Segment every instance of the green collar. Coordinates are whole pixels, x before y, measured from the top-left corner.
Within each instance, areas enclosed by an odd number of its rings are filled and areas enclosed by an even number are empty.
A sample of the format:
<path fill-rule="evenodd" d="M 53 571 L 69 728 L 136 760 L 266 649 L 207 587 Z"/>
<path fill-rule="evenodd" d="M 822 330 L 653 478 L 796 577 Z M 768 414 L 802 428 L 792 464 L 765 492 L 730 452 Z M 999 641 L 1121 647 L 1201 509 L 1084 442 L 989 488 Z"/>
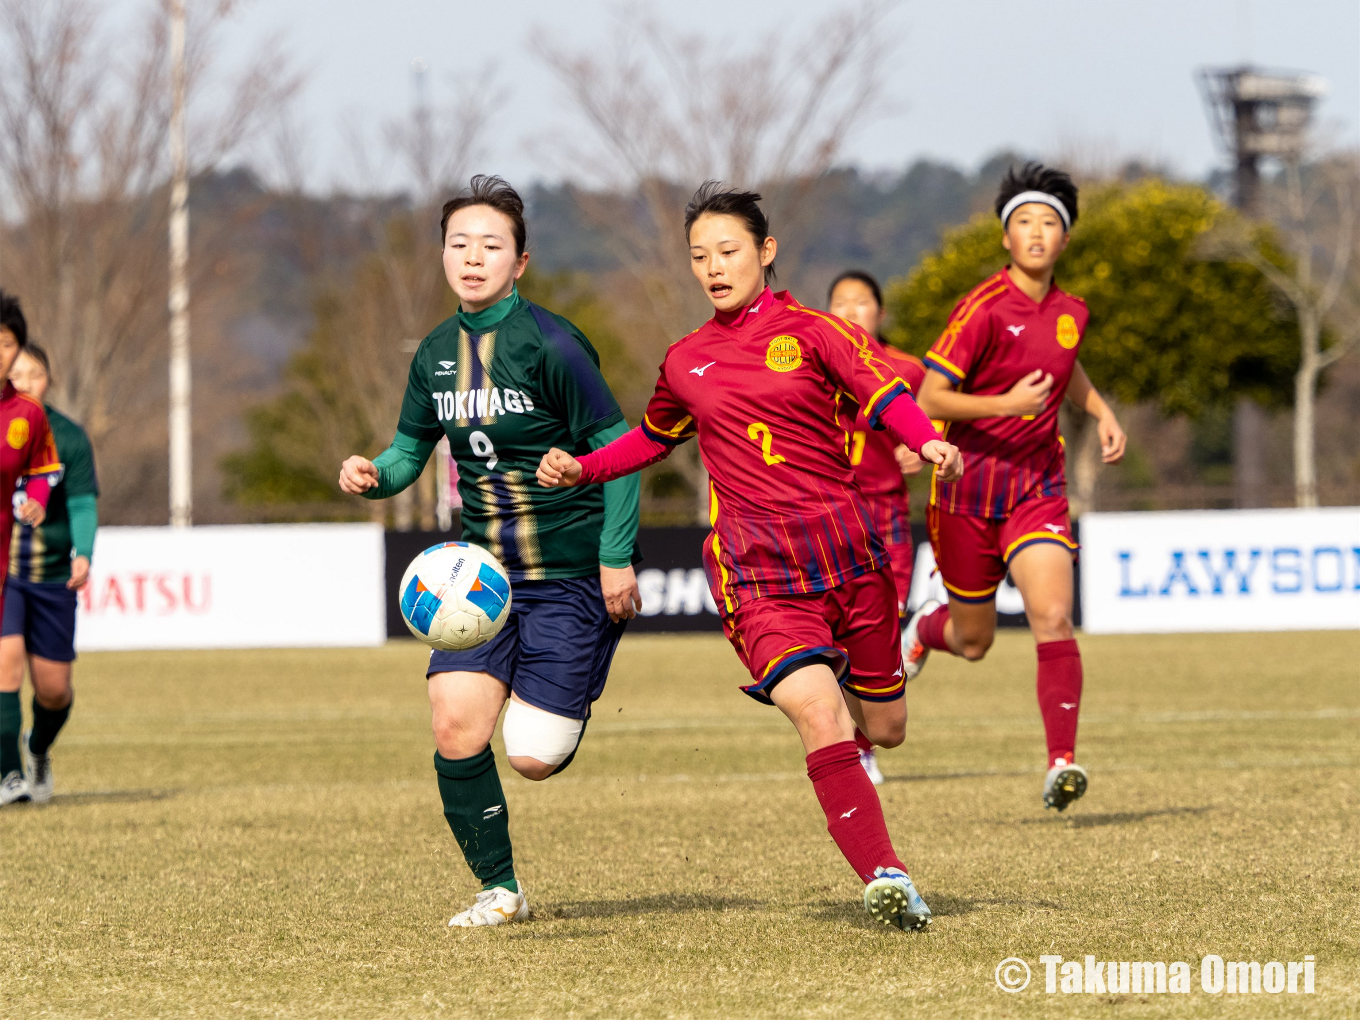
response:
<path fill-rule="evenodd" d="M 469 333 L 481 333 L 499 323 L 515 310 L 520 302 L 517 287 L 513 285 L 510 294 L 494 304 L 478 312 L 466 312 L 460 308 L 457 314 L 460 325 Z"/>

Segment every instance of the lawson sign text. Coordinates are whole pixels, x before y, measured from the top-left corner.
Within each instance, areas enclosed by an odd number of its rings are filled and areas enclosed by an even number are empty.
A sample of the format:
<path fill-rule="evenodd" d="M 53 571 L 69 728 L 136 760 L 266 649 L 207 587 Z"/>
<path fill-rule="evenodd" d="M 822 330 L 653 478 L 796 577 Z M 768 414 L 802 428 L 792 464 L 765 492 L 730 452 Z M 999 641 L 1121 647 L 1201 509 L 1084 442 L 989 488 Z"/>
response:
<path fill-rule="evenodd" d="M 1081 575 L 1084 628 L 1091 633 L 1324 629 L 1360 629 L 1360 508 L 1342 508 L 1142 513 L 1088 513 L 1082 517 Z"/>

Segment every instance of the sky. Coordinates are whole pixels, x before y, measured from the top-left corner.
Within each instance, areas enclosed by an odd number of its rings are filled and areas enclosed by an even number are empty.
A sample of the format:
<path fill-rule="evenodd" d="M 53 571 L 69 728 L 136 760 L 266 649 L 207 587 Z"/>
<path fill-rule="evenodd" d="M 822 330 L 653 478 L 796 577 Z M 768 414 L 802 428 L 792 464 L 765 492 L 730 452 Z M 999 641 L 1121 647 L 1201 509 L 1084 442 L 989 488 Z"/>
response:
<path fill-rule="evenodd" d="M 880 114 L 849 139 L 841 161 L 872 171 L 898 169 L 924 156 L 971 168 L 1002 148 L 1048 155 L 1084 149 L 1161 164 L 1184 176 L 1202 177 L 1221 162 L 1193 75 L 1199 67 L 1250 63 L 1321 74 L 1331 87 L 1318 109 L 1318 124 L 1334 145 L 1360 145 L 1360 0 L 901 0 L 888 6 L 882 32 L 895 43 Z M 414 100 L 412 61 L 427 63 L 430 100 L 435 104 L 456 101 L 453 78 L 478 89 L 488 66 L 505 94 L 477 169 L 501 173 L 516 184 L 555 179 L 559 173 L 533 150 L 532 139 L 577 123 L 555 80 L 535 55 L 529 39 L 536 28 L 560 45 L 587 49 L 608 39 L 613 18 L 641 11 L 680 32 L 728 41 L 737 54 L 773 30 L 796 38 L 848 6 L 841 0 L 695 0 L 621 4 L 608 0 L 256 0 L 234 16 L 222 38 L 223 66 L 240 65 L 269 35 L 278 35 L 307 82 L 297 100 L 298 123 L 305 125 L 308 187 L 323 191 L 355 181 L 344 122 L 374 125 L 409 111 Z M 143 7 L 143 0 L 114 0 L 115 17 Z"/>

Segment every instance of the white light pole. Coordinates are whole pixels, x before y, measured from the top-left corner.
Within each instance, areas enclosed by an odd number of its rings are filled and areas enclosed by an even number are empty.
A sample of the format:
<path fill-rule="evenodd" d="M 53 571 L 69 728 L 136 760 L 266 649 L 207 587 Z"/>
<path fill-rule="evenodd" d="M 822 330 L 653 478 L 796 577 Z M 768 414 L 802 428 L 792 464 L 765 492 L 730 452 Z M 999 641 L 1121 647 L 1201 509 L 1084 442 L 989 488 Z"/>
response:
<path fill-rule="evenodd" d="M 189 349 L 189 289 L 187 275 L 189 229 L 187 140 L 185 108 L 185 0 L 169 0 L 172 107 L 169 137 L 172 172 L 169 230 L 169 288 L 170 336 L 169 369 L 169 484 L 171 526 L 188 528 L 192 523 L 192 431 L 190 410 L 191 376 Z"/>

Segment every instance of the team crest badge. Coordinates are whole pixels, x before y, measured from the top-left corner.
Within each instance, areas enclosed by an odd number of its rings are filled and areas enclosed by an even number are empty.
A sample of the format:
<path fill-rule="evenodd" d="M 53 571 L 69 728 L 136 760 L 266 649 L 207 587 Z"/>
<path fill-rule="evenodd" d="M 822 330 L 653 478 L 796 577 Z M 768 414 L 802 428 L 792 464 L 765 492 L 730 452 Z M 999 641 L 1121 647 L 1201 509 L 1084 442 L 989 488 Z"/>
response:
<path fill-rule="evenodd" d="M 1056 327 L 1056 339 L 1062 347 L 1069 350 L 1076 347 L 1080 339 L 1080 335 L 1073 317 L 1067 313 L 1059 316 Z"/>
<path fill-rule="evenodd" d="M 788 335 L 781 335 L 771 341 L 767 350 L 766 365 L 772 370 L 783 373 L 797 369 L 802 364 L 802 354 L 798 339 Z"/>
<path fill-rule="evenodd" d="M 9 424 L 7 431 L 7 441 L 11 448 L 18 450 L 23 448 L 30 436 L 30 427 L 28 421 L 23 418 L 14 418 Z"/>

